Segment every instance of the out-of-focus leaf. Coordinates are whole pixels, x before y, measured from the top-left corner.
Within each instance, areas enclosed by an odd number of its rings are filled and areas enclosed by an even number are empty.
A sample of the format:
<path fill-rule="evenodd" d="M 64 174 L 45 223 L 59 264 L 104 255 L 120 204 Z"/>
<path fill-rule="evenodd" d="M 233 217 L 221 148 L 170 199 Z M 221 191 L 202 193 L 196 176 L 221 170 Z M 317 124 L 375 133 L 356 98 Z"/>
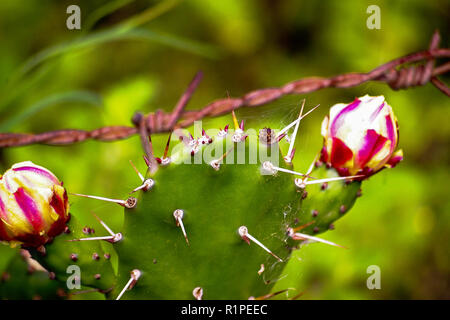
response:
<path fill-rule="evenodd" d="M 0 131 L 4 132 L 9 130 L 18 124 L 28 119 L 35 114 L 49 107 L 56 105 L 60 105 L 68 103 L 81 103 L 88 104 L 96 106 L 102 106 L 102 100 L 100 96 L 94 93 L 87 91 L 70 91 L 68 92 L 58 93 L 48 96 L 26 108 L 21 112 L 11 117 L 5 121 L 0 125 Z"/>
<path fill-rule="evenodd" d="M 108 2 L 103 6 L 102 6 L 93 12 L 87 17 L 86 22 L 82 29 L 85 33 L 92 29 L 92 28 L 98 21 L 104 17 L 125 6 L 135 1 L 136 0 L 117 0 Z"/>
<path fill-rule="evenodd" d="M 70 51 L 83 49 L 114 41 L 133 40 L 151 41 L 169 46 L 181 50 L 209 58 L 214 59 L 219 58 L 219 50 L 210 45 L 164 33 L 157 32 L 145 29 L 131 29 L 119 27 L 103 31 L 93 33 L 88 36 L 47 48 L 28 59 L 19 71 L 12 78 L 9 84 L 14 83 L 31 70 L 45 61 Z"/>
<path fill-rule="evenodd" d="M 130 18 L 120 25 L 125 29 L 128 29 L 136 27 L 147 23 L 152 20 L 169 11 L 183 0 L 167 0 L 159 3 L 153 7 L 147 9 L 141 13 L 134 16 Z"/>

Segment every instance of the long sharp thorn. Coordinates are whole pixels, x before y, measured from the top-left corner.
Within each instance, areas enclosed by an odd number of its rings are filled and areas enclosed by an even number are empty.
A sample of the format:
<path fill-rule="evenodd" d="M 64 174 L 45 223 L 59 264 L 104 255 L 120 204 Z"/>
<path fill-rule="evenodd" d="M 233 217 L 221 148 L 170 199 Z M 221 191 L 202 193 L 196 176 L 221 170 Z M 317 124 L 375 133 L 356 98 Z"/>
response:
<path fill-rule="evenodd" d="M 305 185 L 315 184 L 327 182 L 343 180 L 352 179 L 356 178 L 363 177 L 363 175 L 357 175 L 353 176 L 350 176 L 336 177 L 321 179 L 310 181 L 305 182 Z"/>
<path fill-rule="evenodd" d="M 129 193 L 130 194 L 142 189 L 143 189 L 146 191 L 153 187 L 154 181 L 151 179 L 145 179 L 143 175 L 140 173 L 131 160 L 129 160 L 136 173 L 137 173 L 142 182 L 142 185 L 136 188 Z"/>
<path fill-rule="evenodd" d="M 308 181 L 309 176 L 314 168 L 316 160 L 317 160 L 318 156 L 317 154 L 314 158 L 314 159 L 310 165 L 306 173 L 306 176 L 301 179 L 302 180 L 297 182 L 300 182 L 297 184 L 303 188 L 307 187 L 306 186 L 306 182 Z"/>
<path fill-rule="evenodd" d="M 298 119 L 292 122 L 284 128 L 279 132 L 278 133 L 278 137 L 283 134 L 285 133 L 293 126 L 298 122 Z"/>
<path fill-rule="evenodd" d="M 108 233 L 110 233 L 111 236 L 115 236 L 117 234 L 113 232 L 112 229 L 109 228 L 107 224 L 103 221 L 94 213 L 92 213 L 97 220 L 105 229 Z"/>
<path fill-rule="evenodd" d="M 132 161 L 133 160 L 129 160 L 130 163 L 134 170 L 137 174 L 141 180 L 143 183 L 145 179 L 144 177 L 138 170 Z"/>
<path fill-rule="evenodd" d="M 138 191 L 147 187 L 145 184 L 141 184 L 143 185 L 137 187 L 130 192 L 131 193 L 129 194 L 134 193 Z"/>
<path fill-rule="evenodd" d="M 315 223 L 314 219 L 313 221 L 311 221 L 305 224 L 292 229 L 295 232 L 299 231 Z"/>
<path fill-rule="evenodd" d="M 290 237 L 295 240 L 310 240 L 314 241 L 319 242 L 333 246 L 334 246 L 347 249 L 347 248 L 338 244 L 316 237 L 301 233 L 294 233 L 294 232 L 291 228 L 291 230 L 287 232 L 290 232 Z"/>
<path fill-rule="evenodd" d="M 305 103 L 305 99 L 303 99 L 302 107 L 301 108 L 298 119 L 296 120 L 298 120 L 295 126 L 294 131 L 290 139 L 291 140 L 289 148 L 287 153 L 287 157 L 285 157 L 285 161 L 288 163 L 292 163 L 292 159 L 291 155 L 295 142 L 299 126 L 301 121 Z"/>
<path fill-rule="evenodd" d="M 120 300 L 125 292 L 130 286 L 133 281 L 133 277 L 132 279 L 131 277 L 125 286 L 119 294 L 117 298 L 116 299 L 116 300 Z"/>
<path fill-rule="evenodd" d="M 71 193 L 71 195 L 72 195 L 89 198 L 91 199 L 95 199 L 105 201 L 117 203 L 121 205 L 126 201 L 124 200 L 117 199 L 113 199 L 97 196 L 87 195 L 75 193 Z"/>
<path fill-rule="evenodd" d="M 112 199 L 103 197 L 88 195 L 73 193 L 70 194 L 72 195 L 94 199 L 110 202 L 116 203 L 124 207 L 129 208 L 133 208 L 135 207 L 137 203 L 137 199 L 133 197 L 130 197 L 126 200 L 116 199 Z"/>
<path fill-rule="evenodd" d="M 141 271 L 137 269 L 135 269 L 131 271 L 129 280 L 116 299 L 116 300 L 120 300 L 125 292 L 129 289 L 132 289 L 136 283 L 139 279 L 141 275 Z"/>
<path fill-rule="evenodd" d="M 281 133 L 283 134 L 278 135 L 276 139 L 277 142 L 280 142 L 286 135 L 286 133 Z"/>
<path fill-rule="evenodd" d="M 306 174 L 309 175 L 312 171 L 314 168 L 316 162 L 318 158 L 318 155 L 316 155 L 313 160 L 308 169 Z"/>
<path fill-rule="evenodd" d="M 240 127 L 236 116 L 234 110 L 232 110 L 232 117 L 235 128 L 235 130 L 239 129 Z"/>
<path fill-rule="evenodd" d="M 263 168 L 267 171 L 271 172 L 274 174 L 278 171 L 279 171 L 295 175 L 297 175 L 305 177 L 307 176 L 311 178 L 315 178 L 306 174 L 283 168 L 274 166 L 271 162 L 267 161 L 263 163 Z"/>
<path fill-rule="evenodd" d="M 243 240 L 245 240 L 248 244 L 249 242 L 247 241 L 251 241 L 253 242 L 262 248 L 271 255 L 275 258 L 280 262 L 283 262 L 283 260 L 277 256 L 270 250 L 255 238 L 250 234 L 249 235 L 248 230 L 246 226 L 241 226 L 238 230 L 239 234 Z"/>
<path fill-rule="evenodd" d="M 181 227 L 182 231 L 183 234 L 187 244 L 190 245 L 187 235 L 185 230 L 184 225 L 182 220 L 184 215 L 184 211 L 180 209 L 178 209 L 173 212 L 173 215 L 176 221 L 177 226 Z"/>
<path fill-rule="evenodd" d="M 312 112 L 317 109 L 320 105 L 319 103 L 318 105 L 317 105 L 310 110 L 302 116 L 300 120 L 301 120 L 307 116 Z"/>
<path fill-rule="evenodd" d="M 288 152 L 288 156 L 290 160 L 291 163 L 292 161 L 292 160 L 294 157 L 296 150 L 296 148 L 293 148 L 290 154 Z"/>
<path fill-rule="evenodd" d="M 100 240 L 113 241 L 117 242 L 119 240 L 115 241 L 117 234 L 114 235 L 110 236 L 97 237 L 85 238 L 73 239 L 67 240 L 68 242 L 85 241 L 95 241 Z"/>
<path fill-rule="evenodd" d="M 297 124 L 297 122 L 301 121 L 304 118 L 321 105 L 319 104 L 313 108 L 303 115 L 302 116 L 301 118 L 295 120 L 288 125 L 279 132 L 278 131 L 278 135 L 280 135 L 286 132 L 292 127 Z"/>
<path fill-rule="evenodd" d="M 143 155 L 143 158 L 148 168 L 150 165 L 150 161 L 146 155 Z"/>
<path fill-rule="evenodd" d="M 220 169 L 220 167 L 221 163 L 234 148 L 234 146 L 233 146 L 225 153 L 219 158 L 214 160 L 210 162 L 211 167 L 216 170 L 216 171 Z"/>
<path fill-rule="evenodd" d="M 171 139 L 172 133 L 169 133 L 169 135 L 164 151 L 163 158 L 167 158 L 167 156 L 168 152 Z"/>

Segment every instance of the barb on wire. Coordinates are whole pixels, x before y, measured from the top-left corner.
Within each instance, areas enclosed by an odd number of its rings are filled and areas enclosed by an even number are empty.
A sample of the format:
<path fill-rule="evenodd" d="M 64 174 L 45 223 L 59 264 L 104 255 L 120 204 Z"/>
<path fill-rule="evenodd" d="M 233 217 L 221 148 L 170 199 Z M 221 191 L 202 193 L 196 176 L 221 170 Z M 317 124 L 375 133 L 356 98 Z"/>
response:
<path fill-rule="evenodd" d="M 91 139 L 102 141 L 112 141 L 124 139 L 140 133 L 145 153 L 151 152 L 146 136 L 152 133 L 164 133 L 171 132 L 176 128 L 188 127 L 196 121 L 206 117 L 215 117 L 225 114 L 242 107 L 254 107 L 269 103 L 286 95 L 310 93 L 325 88 L 347 88 L 357 86 L 369 81 L 378 81 L 386 83 L 394 90 L 405 89 L 417 86 L 423 86 L 429 82 L 445 94 L 450 97 L 450 88 L 436 77 L 450 72 L 450 62 L 446 62 L 439 66 L 435 67 L 435 60 L 439 58 L 450 58 L 450 48 L 439 48 L 440 36 L 437 30 L 433 35 L 428 50 L 416 52 L 393 60 L 378 67 L 367 73 L 349 73 L 327 78 L 319 77 L 310 77 L 291 82 L 280 87 L 268 88 L 253 91 L 239 98 L 227 98 L 214 101 L 200 110 L 184 111 L 184 109 L 202 78 L 202 74 L 198 73 L 194 78 L 172 112 L 168 113 L 161 110 L 145 115 L 138 113 L 131 119 L 135 127 L 119 126 L 110 126 L 88 131 L 67 129 L 35 134 L 9 133 L 0 133 L 0 148 L 37 144 L 66 145 Z"/>

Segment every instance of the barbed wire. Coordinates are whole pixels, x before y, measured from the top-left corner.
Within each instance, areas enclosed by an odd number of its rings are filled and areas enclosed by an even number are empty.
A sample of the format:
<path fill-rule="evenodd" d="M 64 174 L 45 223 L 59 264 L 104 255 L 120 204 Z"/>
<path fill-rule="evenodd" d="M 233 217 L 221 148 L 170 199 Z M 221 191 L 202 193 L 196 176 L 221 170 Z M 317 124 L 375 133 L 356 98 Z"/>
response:
<path fill-rule="evenodd" d="M 35 134 L 17 133 L 0 133 L 0 148 L 23 146 L 34 144 L 67 145 L 91 139 L 102 141 L 114 141 L 128 138 L 138 133 L 141 137 L 142 143 L 147 155 L 151 154 L 151 147 L 148 143 L 147 136 L 153 133 L 161 133 L 170 132 L 177 128 L 183 128 L 192 125 L 195 121 L 208 117 L 215 117 L 225 114 L 242 107 L 255 107 L 266 104 L 287 95 L 298 94 L 304 94 L 327 88 L 347 88 L 357 86 L 369 81 L 377 81 L 386 83 L 394 90 L 405 89 L 425 85 L 429 82 L 445 94 L 450 97 L 450 88 L 436 77 L 450 72 L 450 61 L 436 67 L 435 60 L 439 58 L 450 58 L 450 48 L 439 48 L 440 36 L 437 30 L 433 35 L 428 50 L 420 51 L 395 59 L 376 68 L 366 73 L 348 73 L 327 78 L 323 77 L 313 77 L 305 78 L 291 82 L 279 87 L 261 89 L 250 92 L 241 97 L 220 99 L 212 102 L 201 109 L 186 111 L 184 109 L 202 78 L 201 71 L 196 75 L 185 92 L 181 97 L 172 112 L 168 113 L 160 110 L 144 115 L 137 112 L 133 117 L 132 122 L 135 126 L 107 126 L 90 131 L 71 129 L 65 129 Z M 414 63 L 422 63 L 415 65 L 410 65 Z"/>

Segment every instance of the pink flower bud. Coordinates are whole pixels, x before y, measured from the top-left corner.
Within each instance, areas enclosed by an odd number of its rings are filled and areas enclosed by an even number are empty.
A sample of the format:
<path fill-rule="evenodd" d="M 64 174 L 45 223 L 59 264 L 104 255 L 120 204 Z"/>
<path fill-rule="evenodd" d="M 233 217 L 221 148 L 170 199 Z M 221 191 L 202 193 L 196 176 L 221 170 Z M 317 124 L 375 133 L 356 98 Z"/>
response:
<path fill-rule="evenodd" d="M 321 160 L 336 169 L 341 176 L 356 175 L 363 175 L 367 177 L 386 167 L 394 167 L 403 157 L 402 150 L 395 151 L 399 138 L 397 121 L 392 109 L 383 96 L 372 97 L 367 95 L 356 99 L 351 104 L 336 104 L 330 110 L 330 114 L 322 121 L 322 134 L 324 138 L 324 144 L 321 156 Z"/>
<path fill-rule="evenodd" d="M 69 205 L 66 191 L 62 184 L 55 175 L 48 170 L 31 162 L 28 161 L 15 164 L 0 177 L 0 241 L 7 241 L 13 244 L 22 244 L 25 246 L 37 247 L 46 243 L 51 240 L 56 236 L 63 232 L 69 219 Z"/>

